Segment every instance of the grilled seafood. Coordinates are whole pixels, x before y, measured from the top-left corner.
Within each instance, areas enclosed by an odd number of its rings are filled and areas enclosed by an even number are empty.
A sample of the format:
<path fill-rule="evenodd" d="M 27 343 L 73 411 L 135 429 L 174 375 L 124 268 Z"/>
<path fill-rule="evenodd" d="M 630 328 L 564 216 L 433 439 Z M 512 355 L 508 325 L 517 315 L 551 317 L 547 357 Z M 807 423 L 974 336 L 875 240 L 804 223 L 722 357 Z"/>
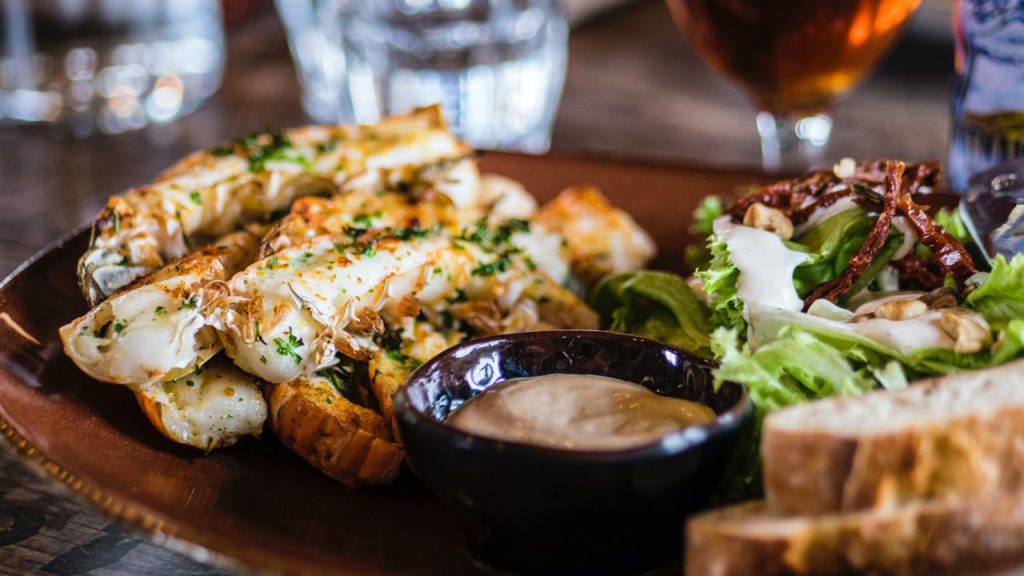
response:
<path fill-rule="evenodd" d="M 249 435 L 260 438 L 267 415 L 267 406 L 261 391 L 262 382 L 257 378 L 242 371 L 225 361 L 216 361 L 172 381 L 139 385 L 133 387 L 139 405 L 157 430 L 173 441 L 208 451 L 235 444 L 240 437 Z"/>
<path fill-rule="evenodd" d="M 405 383 L 415 369 L 441 352 L 465 339 L 465 333 L 452 329 L 440 329 L 428 322 L 408 319 L 393 334 L 385 349 L 378 350 L 370 360 L 368 366 L 371 389 L 381 413 L 387 421 L 396 426 L 393 416 L 393 397 Z M 397 437 L 397 428 L 393 432 Z"/>
<path fill-rule="evenodd" d="M 574 272 L 587 283 L 592 283 L 606 274 L 639 269 L 655 255 L 656 248 L 652 238 L 625 212 L 614 207 L 596 188 L 590 187 L 568 188 L 541 209 L 533 221 L 548 231 L 559 235 L 566 240 Z"/>
<path fill-rule="evenodd" d="M 411 164 L 421 172 L 429 171 L 423 165 L 435 165 L 431 179 L 448 182 L 447 191 L 455 196 L 463 180 L 474 189 L 475 164 L 464 159 L 471 152 L 447 130 L 438 107 L 423 109 L 367 127 L 311 126 L 288 131 L 256 134 L 188 157 L 149 184 L 111 198 L 94 223 L 90 248 L 79 261 L 79 281 L 88 302 L 94 306 L 120 288 L 213 239 L 237 229 L 241 225 L 285 209 L 299 196 L 331 193 L 349 181 L 360 179 L 369 182 L 389 177 L 379 175 L 377 171 L 395 172 Z"/>
<path fill-rule="evenodd" d="M 206 312 L 221 298 L 227 295 L 226 281 L 256 258 L 258 238 L 250 232 L 243 231 L 229 234 L 213 245 L 193 253 L 165 267 L 135 284 L 124 289 L 59 330 L 66 354 L 88 375 L 100 381 L 118 384 L 143 384 L 168 380 L 184 375 L 205 362 L 221 349 L 215 330 L 207 321 Z"/>
<path fill-rule="evenodd" d="M 344 234 L 319 236 L 254 263 L 231 280 L 231 297 L 220 301 L 216 319 L 227 353 L 239 367 L 270 382 L 280 383 L 310 375 L 332 363 L 336 352 L 365 361 L 377 350 L 372 337 L 410 317 L 428 311 L 473 323 L 479 333 L 535 329 L 539 327 L 597 327 L 597 317 L 584 303 L 535 268 L 527 256 L 508 242 L 509 232 L 498 229 L 485 238 L 480 227 L 469 235 L 455 239 L 435 230 L 351 229 Z"/>
<path fill-rule="evenodd" d="M 653 254 L 653 243 L 631 218 L 591 188 L 569 189 L 541 209 L 519 182 L 495 175 L 480 175 L 474 155 L 448 132 L 436 106 L 367 127 L 310 127 L 251 136 L 187 158 L 149 185 L 112 199 L 94 226 L 92 243 L 78 268 L 83 289 L 94 309 L 60 329 L 66 352 L 87 374 L 101 381 L 127 385 L 154 426 L 169 439 L 207 451 L 233 444 L 243 435 L 259 436 L 265 420 L 285 445 L 329 476 L 351 486 L 390 482 L 404 457 L 394 429 L 392 399 L 416 367 L 452 345 L 475 336 L 550 328 L 596 328 L 598 316 L 565 286 L 582 286 L 605 272 L 639 269 Z"/>
<path fill-rule="evenodd" d="M 388 421 L 375 411 L 352 401 L 354 370 L 351 365 L 344 365 L 307 378 L 286 383 L 268 385 L 267 397 L 270 408 L 271 426 L 283 444 L 328 475 L 351 487 L 390 482 L 398 472 L 403 456 L 402 448 L 393 440 Z"/>

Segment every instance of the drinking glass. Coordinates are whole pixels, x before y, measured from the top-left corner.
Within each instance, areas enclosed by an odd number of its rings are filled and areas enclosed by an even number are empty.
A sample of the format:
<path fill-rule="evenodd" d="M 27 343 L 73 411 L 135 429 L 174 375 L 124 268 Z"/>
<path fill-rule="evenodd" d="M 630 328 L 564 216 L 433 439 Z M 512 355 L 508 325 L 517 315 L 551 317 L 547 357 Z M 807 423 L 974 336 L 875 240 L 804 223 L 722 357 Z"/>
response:
<path fill-rule="evenodd" d="M 424 105 L 440 102 L 453 130 L 475 147 L 543 152 L 549 148 L 551 128 L 563 85 L 567 55 L 567 24 L 557 0 L 275 0 L 286 28 L 303 93 L 303 105 L 316 121 L 365 124 Z"/>
<path fill-rule="evenodd" d="M 675 21 L 705 61 L 740 84 L 758 107 L 757 127 L 761 140 L 763 166 L 768 171 L 800 171 L 821 163 L 832 129 L 831 107 L 849 91 L 891 46 L 920 4 L 921 0 L 666 0 Z"/>
<path fill-rule="evenodd" d="M 219 0 L 0 0 L 0 123 L 63 123 L 77 134 L 87 134 L 97 129 L 110 134 L 170 121 L 194 110 L 219 87 L 224 67 L 224 39 Z"/>

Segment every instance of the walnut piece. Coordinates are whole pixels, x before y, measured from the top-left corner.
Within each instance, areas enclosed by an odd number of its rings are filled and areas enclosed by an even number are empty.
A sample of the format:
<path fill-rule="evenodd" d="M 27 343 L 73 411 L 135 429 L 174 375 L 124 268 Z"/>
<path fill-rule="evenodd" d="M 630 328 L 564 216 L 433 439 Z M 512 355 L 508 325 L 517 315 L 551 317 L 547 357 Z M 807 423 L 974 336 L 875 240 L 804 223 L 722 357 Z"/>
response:
<path fill-rule="evenodd" d="M 772 232 L 784 240 L 788 240 L 792 237 L 794 230 L 792 222 L 781 210 L 767 206 L 759 202 L 751 205 L 747 210 L 744 216 L 743 223 L 744 225 L 767 231 Z"/>
<path fill-rule="evenodd" d="M 985 323 L 971 314 L 961 310 L 947 309 L 942 311 L 939 320 L 940 326 L 949 336 L 955 340 L 954 352 L 962 354 L 968 354 L 977 352 L 989 347 L 992 343 L 991 331 Z"/>
<path fill-rule="evenodd" d="M 879 304 L 875 309 L 873 314 L 877 317 L 895 321 L 911 319 L 919 316 L 928 310 L 928 305 L 919 300 L 892 300 Z"/>

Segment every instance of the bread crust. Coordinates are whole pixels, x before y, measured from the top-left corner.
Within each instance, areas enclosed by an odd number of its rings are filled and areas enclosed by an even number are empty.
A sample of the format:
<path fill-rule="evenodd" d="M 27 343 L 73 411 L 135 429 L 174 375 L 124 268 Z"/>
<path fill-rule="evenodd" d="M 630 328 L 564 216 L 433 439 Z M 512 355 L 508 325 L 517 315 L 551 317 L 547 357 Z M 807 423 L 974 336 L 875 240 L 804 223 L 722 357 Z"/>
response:
<path fill-rule="evenodd" d="M 871 419 L 866 417 L 861 431 L 831 430 L 821 416 L 853 407 L 890 403 L 895 411 L 903 404 L 948 401 L 953 397 L 943 388 L 960 387 L 978 396 L 991 395 L 999 397 L 1001 387 L 1018 386 L 1024 364 L 1017 363 L 1000 368 L 929 381 L 901 391 L 872 393 L 862 397 L 825 400 L 781 411 L 766 418 L 761 448 L 766 499 L 773 510 L 784 513 L 814 515 L 878 508 L 890 508 L 919 499 L 984 494 L 1024 489 L 1024 402 L 990 402 L 949 417 L 907 424 L 898 429 L 884 432 L 873 430 Z M 801 422 L 811 420 L 820 424 L 803 426 Z"/>
<path fill-rule="evenodd" d="M 973 573 L 1019 565 L 1024 559 L 1024 494 L 1007 494 L 984 499 L 927 501 L 907 505 L 896 509 L 837 514 L 814 517 L 785 517 L 772 513 L 763 502 L 747 503 L 692 518 L 687 526 L 685 574 L 695 576 L 779 576 L 783 575 L 818 576 L 843 574 L 902 575 L 927 574 L 932 575 Z"/>

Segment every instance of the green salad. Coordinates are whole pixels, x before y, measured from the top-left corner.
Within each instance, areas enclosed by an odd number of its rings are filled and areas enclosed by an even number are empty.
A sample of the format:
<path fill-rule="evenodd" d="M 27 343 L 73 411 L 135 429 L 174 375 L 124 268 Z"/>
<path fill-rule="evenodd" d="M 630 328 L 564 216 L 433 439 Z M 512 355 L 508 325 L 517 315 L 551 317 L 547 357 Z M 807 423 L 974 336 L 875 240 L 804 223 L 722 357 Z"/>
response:
<path fill-rule="evenodd" d="M 685 253 L 696 269 L 690 278 L 656 270 L 624 273 L 603 278 L 591 295 L 605 328 L 649 337 L 719 361 L 715 382 L 734 381 L 746 384 L 756 408 L 757 429 L 766 414 L 783 407 L 833 395 L 856 394 L 877 388 L 895 389 L 925 377 L 986 368 L 1024 356 L 1024 256 L 994 259 L 990 268 L 977 255 L 955 210 L 944 209 L 932 215 L 916 202 L 930 194 L 939 176 L 935 163 L 908 165 L 895 161 L 875 161 L 837 168 L 755 190 L 731 203 L 714 196 L 705 199 L 695 213 L 690 232 L 700 240 Z M 755 493 L 759 488 L 758 442 L 753 438 L 719 497 L 727 501 Z"/>

